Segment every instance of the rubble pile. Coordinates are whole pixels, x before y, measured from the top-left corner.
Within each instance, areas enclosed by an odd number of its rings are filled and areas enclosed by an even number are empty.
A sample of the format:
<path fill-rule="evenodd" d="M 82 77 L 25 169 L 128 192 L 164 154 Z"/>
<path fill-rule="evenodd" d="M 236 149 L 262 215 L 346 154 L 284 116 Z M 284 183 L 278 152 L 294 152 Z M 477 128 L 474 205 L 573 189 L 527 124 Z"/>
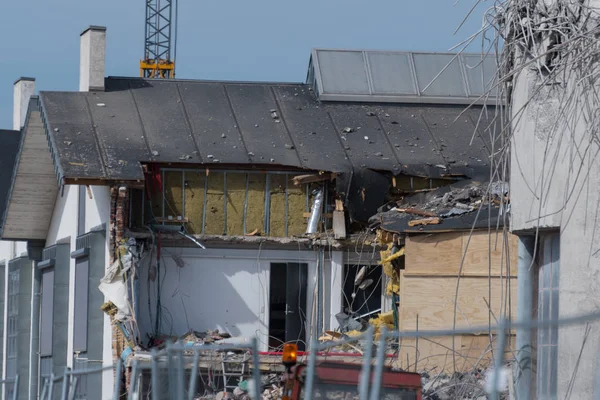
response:
<path fill-rule="evenodd" d="M 480 369 L 476 369 L 470 372 L 449 374 L 443 373 L 435 375 L 431 375 L 427 372 L 421 372 L 422 390 L 422 396 L 423 400 L 484 400 L 488 399 L 487 389 L 489 385 L 490 370 L 484 371 Z M 508 399 L 507 387 L 501 388 L 500 399 Z"/>

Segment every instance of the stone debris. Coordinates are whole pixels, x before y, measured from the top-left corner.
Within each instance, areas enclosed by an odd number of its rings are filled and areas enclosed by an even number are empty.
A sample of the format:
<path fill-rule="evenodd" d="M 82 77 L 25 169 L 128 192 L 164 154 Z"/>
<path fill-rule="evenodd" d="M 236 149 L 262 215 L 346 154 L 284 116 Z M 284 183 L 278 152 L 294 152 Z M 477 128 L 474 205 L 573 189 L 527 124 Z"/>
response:
<path fill-rule="evenodd" d="M 423 400 L 482 400 L 488 398 L 486 388 L 486 378 L 487 372 L 477 369 L 472 371 L 464 373 L 444 374 L 431 375 L 427 372 L 421 372 L 421 380 L 423 389 L 422 394 Z M 507 393 L 501 393 L 500 398 L 507 399 Z"/>

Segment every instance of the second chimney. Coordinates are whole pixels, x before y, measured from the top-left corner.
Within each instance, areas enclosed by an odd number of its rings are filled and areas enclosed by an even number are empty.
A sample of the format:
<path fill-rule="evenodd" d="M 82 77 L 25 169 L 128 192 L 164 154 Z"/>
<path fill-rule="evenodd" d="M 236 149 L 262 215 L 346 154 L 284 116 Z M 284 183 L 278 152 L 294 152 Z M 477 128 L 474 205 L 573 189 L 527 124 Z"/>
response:
<path fill-rule="evenodd" d="M 14 84 L 13 107 L 13 130 L 19 131 L 24 126 L 30 99 L 35 91 L 35 78 L 21 77 Z"/>
<path fill-rule="evenodd" d="M 105 65 L 106 37 L 106 27 L 96 26 L 91 26 L 81 33 L 80 44 L 80 79 L 79 90 L 83 92 L 94 91 L 104 91 Z"/>

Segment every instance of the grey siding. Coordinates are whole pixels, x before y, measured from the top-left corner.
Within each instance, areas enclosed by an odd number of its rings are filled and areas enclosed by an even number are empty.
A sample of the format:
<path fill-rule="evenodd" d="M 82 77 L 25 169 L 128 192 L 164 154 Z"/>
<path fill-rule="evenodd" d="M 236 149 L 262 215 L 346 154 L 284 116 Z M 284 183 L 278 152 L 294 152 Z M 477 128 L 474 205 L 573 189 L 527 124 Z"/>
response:
<path fill-rule="evenodd" d="M 77 238 L 76 251 L 70 255 L 76 259 L 75 295 L 76 304 L 87 305 L 83 308 L 76 308 L 74 326 L 77 330 L 73 337 L 77 344 L 74 350 L 81 348 L 80 352 L 75 354 L 73 368 L 77 369 L 98 367 L 103 357 L 103 335 L 104 313 L 101 308 L 105 298 L 98 288 L 101 279 L 105 273 L 105 230 L 101 231 L 88 233 Z M 81 378 L 75 398 L 91 400 L 100 400 L 102 389 L 102 374 L 94 374 Z"/>
<path fill-rule="evenodd" d="M 18 373 L 19 377 L 19 398 L 26 397 L 29 389 L 30 343 L 30 337 L 32 292 L 32 261 L 26 257 L 22 257 L 9 261 L 8 314 L 7 341 L 7 379 L 12 381 Z M 11 394 L 14 387 L 7 385 L 7 397 Z"/>
<path fill-rule="evenodd" d="M 69 244 L 60 244 L 44 249 L 43 260 L 39 265 L 42 270 L 42 294 L 40 323 L 40 389 L 44 383 L 44 380 L 54 374 L 58 376 L 62 375 L 67 364 L 68 313 L 69 287 L 69 273 L 70 267 Z M 60 385 L 56 385 L 53 391 L 56 399 L 60 394 Z M 52 286 L 49 285 L 50 273 L 52 277 Z"/>

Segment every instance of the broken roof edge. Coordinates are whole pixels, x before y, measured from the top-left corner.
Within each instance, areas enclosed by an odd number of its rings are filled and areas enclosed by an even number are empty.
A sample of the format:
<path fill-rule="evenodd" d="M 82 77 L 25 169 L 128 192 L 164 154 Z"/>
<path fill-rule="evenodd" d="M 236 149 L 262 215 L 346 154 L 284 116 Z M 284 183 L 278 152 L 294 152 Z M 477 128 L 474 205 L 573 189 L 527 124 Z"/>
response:
<path fill-rule="evenodd" d="M 38 96 L 31 96 L 29 103 L 23 128 L 18 131 L 20 136 L 18 146 L 13 163 L 13 169 L 11 175 L 10 185 L 7 193 L 6 194 L 5 205 L 0 218 L 0 240 L 14 240 L 9 238 L 4 238 L 4 230 L 14 187 L 18 168 L 23 148 L 25 137 L 25 133 L 29 123 L 31 110 L 32 110 L 32 103 L 37 106 Z"/>

